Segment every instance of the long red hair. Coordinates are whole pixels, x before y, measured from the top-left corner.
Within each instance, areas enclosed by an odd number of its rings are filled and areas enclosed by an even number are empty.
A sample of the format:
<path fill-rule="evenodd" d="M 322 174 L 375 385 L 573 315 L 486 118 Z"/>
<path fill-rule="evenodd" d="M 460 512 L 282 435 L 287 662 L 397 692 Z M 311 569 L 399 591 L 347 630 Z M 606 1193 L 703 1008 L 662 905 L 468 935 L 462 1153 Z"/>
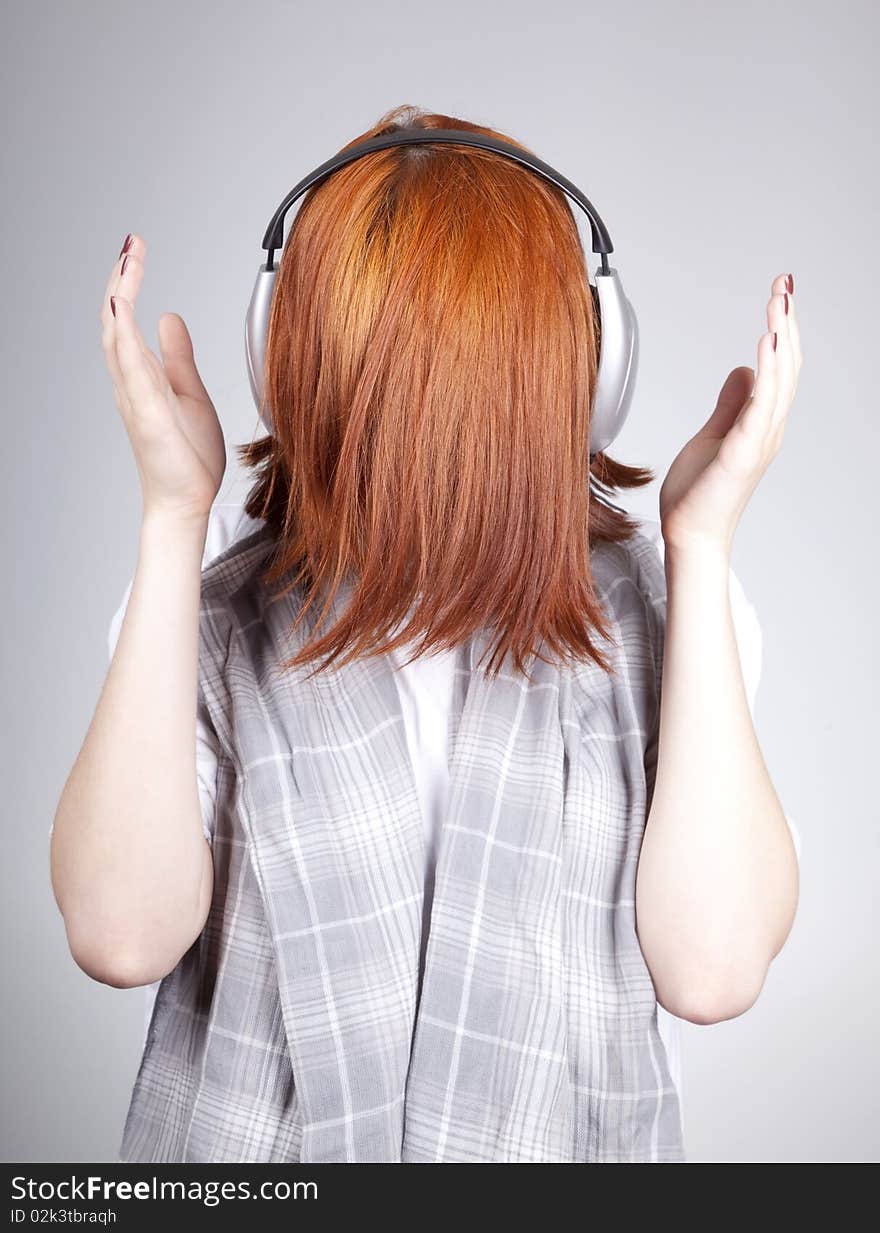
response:
<path fill-rule="evenodd" d="M 456 645 L 481 626 L 493 631 L 488 673 L 498 672 L 507 653 L 522 672 L 530 655 L 593 660 L 608 672 L 611 665 L 595 639 L 611 637 L 590 573 L 590 546 L 601 540 L 620 541 L 632 534 L 636 523 L 589 497 L 589 411 L 597 373 L 598 327 L 581 238 L 565 194 L 528 169 L 490 151 L 439 144 L 388 148 L 353 161 L 306 194 L 290 227 L 277 274 L 267 341 L 265 388 L 274 419 L 274 433 L 237 448 L 257 477 L 245 503 L 246 513 L 269 523 L 277 543 L 262 580 L 280 595 L 301 585 L 304 597 L 296 626 L 322 597 L 328 605 L 344 576 L 354 583 L 347 611 L 321 634 L 324 607 L 309 640 L 285 667 L 321 661 L 318 669 L 417 640 L 419 653 Z M 508 135 L 455 118 L 401 106 L 354 141 L 412 126 L 476 131 L 511 141 Z M 651 482 L 654 473 L 595 455 L 591 472 L 605 494 Z"/>

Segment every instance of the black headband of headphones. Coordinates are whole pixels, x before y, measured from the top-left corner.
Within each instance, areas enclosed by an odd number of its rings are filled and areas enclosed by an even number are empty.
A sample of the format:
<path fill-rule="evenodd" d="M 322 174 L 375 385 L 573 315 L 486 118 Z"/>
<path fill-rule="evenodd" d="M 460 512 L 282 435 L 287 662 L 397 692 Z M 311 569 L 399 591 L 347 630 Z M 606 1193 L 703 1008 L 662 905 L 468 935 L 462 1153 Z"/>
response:
<path fill-rule="evenodd" d="M 531 169 L 543 178 L 565 192 L 568 197 L 583 210 L 590 222 L 593 252 L 601 255 L 601 273 L 609 274 L 607 255 L 614 250 L 607 228 L 593 205 L 575 185 L 553 168 L 522 148 L 480 133 L 454 129 L 403 128 L 361 142 L 339 153 L 322 164 L 292 188 L 275 212 L 266 230 L 262 246 L 267 252 L 266 271 L 273 270 L 274 251 L 283 247 L 283 229 L 285 215 L 295 201 L 312 187 L 324 181 L 337 169 L 375 151 L 406 144 L 442 143 L 463 145 L 493 151 Z"/>

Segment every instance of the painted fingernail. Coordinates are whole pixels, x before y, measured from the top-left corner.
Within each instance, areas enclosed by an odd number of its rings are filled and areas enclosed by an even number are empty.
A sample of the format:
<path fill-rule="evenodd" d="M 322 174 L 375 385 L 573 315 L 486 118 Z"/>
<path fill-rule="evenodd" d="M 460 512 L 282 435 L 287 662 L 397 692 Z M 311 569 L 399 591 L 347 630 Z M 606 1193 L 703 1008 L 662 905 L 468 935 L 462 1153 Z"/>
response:
<path fill-rule="evenodd" d="M 120 275 L 124 274 L 128 259 L 128 255 L 126 255 L 123 260 Z"/>
<path fill-rule="evenodd" d="M 115 300 L 115 296 L 111 295 L 110 300 L 111 311 L 112 311 L 114 318 L 116 315 Z"/>
<path fill-rule="evenodd" d="M 793 279 L 793 275 L 790 273 L 788 273 L 786 282 L 787 290 L 790 294 L 793 294 L 794 283 Z"/>
<path fill-rule="evenodd" d="M 784 296 L 784 306 L 785 314 L 787 315 L 789 311 L 789 298 L 787 292 Z"/>
<path fill-rule="evenodd" d="M 777 334 L 775 331 L 772 336 L 772 342 L 773 350 L 776 351 L 777 347 Z"/>
<path fill-rule="evenodd" d="M 130 232 L 128 235 L 127 235 L 119 255 L 120 257 L 127 253 L 131 245 L 132 241 L 132 236 Z"/>

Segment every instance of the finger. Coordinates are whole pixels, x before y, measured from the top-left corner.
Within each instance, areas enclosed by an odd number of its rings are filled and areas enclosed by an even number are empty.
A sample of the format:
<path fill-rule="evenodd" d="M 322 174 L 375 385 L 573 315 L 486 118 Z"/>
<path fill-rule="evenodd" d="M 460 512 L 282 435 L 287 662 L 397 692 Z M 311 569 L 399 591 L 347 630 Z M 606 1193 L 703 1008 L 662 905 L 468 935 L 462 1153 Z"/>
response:
<path fill-rule="evenodd" d="M 172 388 L 177 395 L 187 396 L 200 401 L 210 402 L 210 398 L 196 367 L 191 337 L 182 316 L 175 313 L 166 313 L 160 316 L 158 324 L 159 341 L 165 373 Z"/>
<path fill-rule="evenodd" d="M 124 297 L 115 296 L 116 321 L 115 350 L 123 385 L 123 392 L 133 417 L 152 417 L 165 401 L 153 367 L 149 363 L 145 355 L 132 307 Z"/>
<path fill-rule="evenodd" d="M 130 397 L 127 391 L 125 377 L 120 365 L 117 348 L 118 336 L 114 317 L 113 324 L 104 328 L 102 335 L 102 346 L 108 371 L 111 377 L 118 407 L 122 413 L 129 413 L 131 409 Z M 146 345 L 135 322 L 135 326 L 143 360 L 153 377 L 156 388 L 166 394 L 171 390 L 161 364 L 153 353 Z M 114 304 L 118 306 L 119 301 L 114 298 Z"/>
<path fill-rule="evenodd" d="M 122 287 L 122 294 L 131 302 L 139 289 L 143 275 L 143 257 L 146 251 L 146 243 L 138 233 L 129 233 L 108 279 L 100 312 L 102 327 L 102 347 L 107 367 L 113 383 L 117 404 L 121 412 L 130 411 L 130 402 L 125 389 L 125 383 L 116 353 L 116 321 L 111 300 Z M 144 350 L 148 350 L 143 342 Z"/>
<path fill-rule="evenodd" d="M 124 263 L 126 267 L 126 276 L 132 264 L 131 261 L 126 262 L 126 257 L 136 257 L 140 265 L 142 274 L 144 261 L 147 249 L 146 242 L 138 233 L 130 233 L 127 239 L 128 246 L 126 250 L 124 245 L 112 269 L 106 285 L 100 312 L 100 320 L 106 324 L 108 319 L 112 320 L 112 311 L 110 305 L 110 296 L 116 294 L 120 287 L 121 270 Z"/>
<path fill-rule="evenodd" d="M 788 294 L 789 309 L 787 322 L 789 339 L 792 351 L 794 374 L 794 390 L 792 394 L 796 391 L 797 383 L 802 363 L 802 356 L 800 336 L 794 293 L 794 276 L 790 273 L 784 273 L 777 276 L 773 281 L 771 291 L 775 294 Z"/>
<path fill-rule="evenodd" d="M 729 373 L 719 393 L 714 410 L 697 435 L 717 439 L 723 438 L 742 411 L 751 393 L 755 378 L 755 372 L 751 367 L 740 366 Z"/>
<path fill-rule="evenodd" d="M 787 274 L 781 272 L 772 280 L 771 287 L 771 297 L 774 295 L 783 295 L 787 290 Z"/>
<path fill-rule="evenodd" d="M 142 257 L 145 246 L 140 236 L 135 235 L 131 237 L 132 245 L 122 259 L 114 300 L 116 295 L 125 299 L 133 306 L 143 280 L 144 267 Z M 136 333 L 146 361 L 159 388 L 167 393 L 170 389 L 162 364 L 147 344 L 135 321 Z"/>
<path fill-rule="evenodd" d="M 774 339 L 772 331 L 762 335 L 758 342 L 757 353 L 757 370 L 753 391 L 734 427 L 742 432 L 762 439 L 770 430 L 777 401 L 778 378 L 777 367 L 777 353 L 774 349 Z"/>
<path fill-rule="evenodd" d="M 128 414 L 130 410 L 130 403 L 117 353 L 117 340 L 116 319 L 111 309 L 106 320 L 103 319 L 101 344 L 105 362 L 112 382 L 118 408 L 124 414 Z"/>
<path fill-rule="evenodd" d="M 781 295 L 777 294 L 771 297 L 771 301 L 768 307 L 768 318 L 771 330 L 775 330 L 777 334 L 776 360 L 777 364 L 777 400 L 773 415 L 773 423 L 776 427 L 785 417 L 790 407 L 794 395 L 795 379 L 794 362 L 789 325 L 790 317 L 790 298 L 786 289 Z"/>
<path fill-rule="evenodd" d="M 796 302 L 794 294 L 794 278 L 790 273 L 787 277 L 788 282 L 789 306 L 789 332 L 792 348 L 795 373 L 795 385 L 799 376 L 802 363 L 801 343 L 796 308 Z"/>
<path fill-rule="evenodd" d="M 143 281 L 144 265 L 142 257 L 130 250 L 122 259 L 113 294 L 121 296 L 134 306 Z"/>

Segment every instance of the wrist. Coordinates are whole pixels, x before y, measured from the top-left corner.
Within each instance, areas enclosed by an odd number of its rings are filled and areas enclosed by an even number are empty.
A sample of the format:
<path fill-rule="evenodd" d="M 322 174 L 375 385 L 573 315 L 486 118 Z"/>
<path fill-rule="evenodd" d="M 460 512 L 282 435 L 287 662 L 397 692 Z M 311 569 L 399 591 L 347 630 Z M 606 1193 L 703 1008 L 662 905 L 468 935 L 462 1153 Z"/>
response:
<path fill-rule="evenodd" d="M 733 532 L 715 531 L 699 531 L 683 528 L 665 521 L 661 518 L 661 532 L 664 543 L 665 553 L 682 559 L 688 558 L 712 560 L 717 559 L 730 561 L 733 536 Z"/>
<path fill-rule="evenodd" d="M 172 511 L 154 508 L 150 509 L 145 508 L 142 515 L 139 540 L 141 552 L 156 552 L 163 556 L 174 553 L 201 559 L 206 541 L 209 513 Z"/>
<path fill-rule="evenodd" d="M 731 559 L 729 547 L 717 541 L 693 538 L 686 540 L 669 540 L 664 537 L 664 561 L 667 578 L 692 579 L 705 585 L 717 582 L 727 589 Z"/>
<path fill-rule="evenodd" d="M 144 505 L 142 512 L 141 525 L 152 530 L 167 531 L 174 534 L 197 535 L 207 530 L 211 510 L 196 510 L 174 509 Z"/>

